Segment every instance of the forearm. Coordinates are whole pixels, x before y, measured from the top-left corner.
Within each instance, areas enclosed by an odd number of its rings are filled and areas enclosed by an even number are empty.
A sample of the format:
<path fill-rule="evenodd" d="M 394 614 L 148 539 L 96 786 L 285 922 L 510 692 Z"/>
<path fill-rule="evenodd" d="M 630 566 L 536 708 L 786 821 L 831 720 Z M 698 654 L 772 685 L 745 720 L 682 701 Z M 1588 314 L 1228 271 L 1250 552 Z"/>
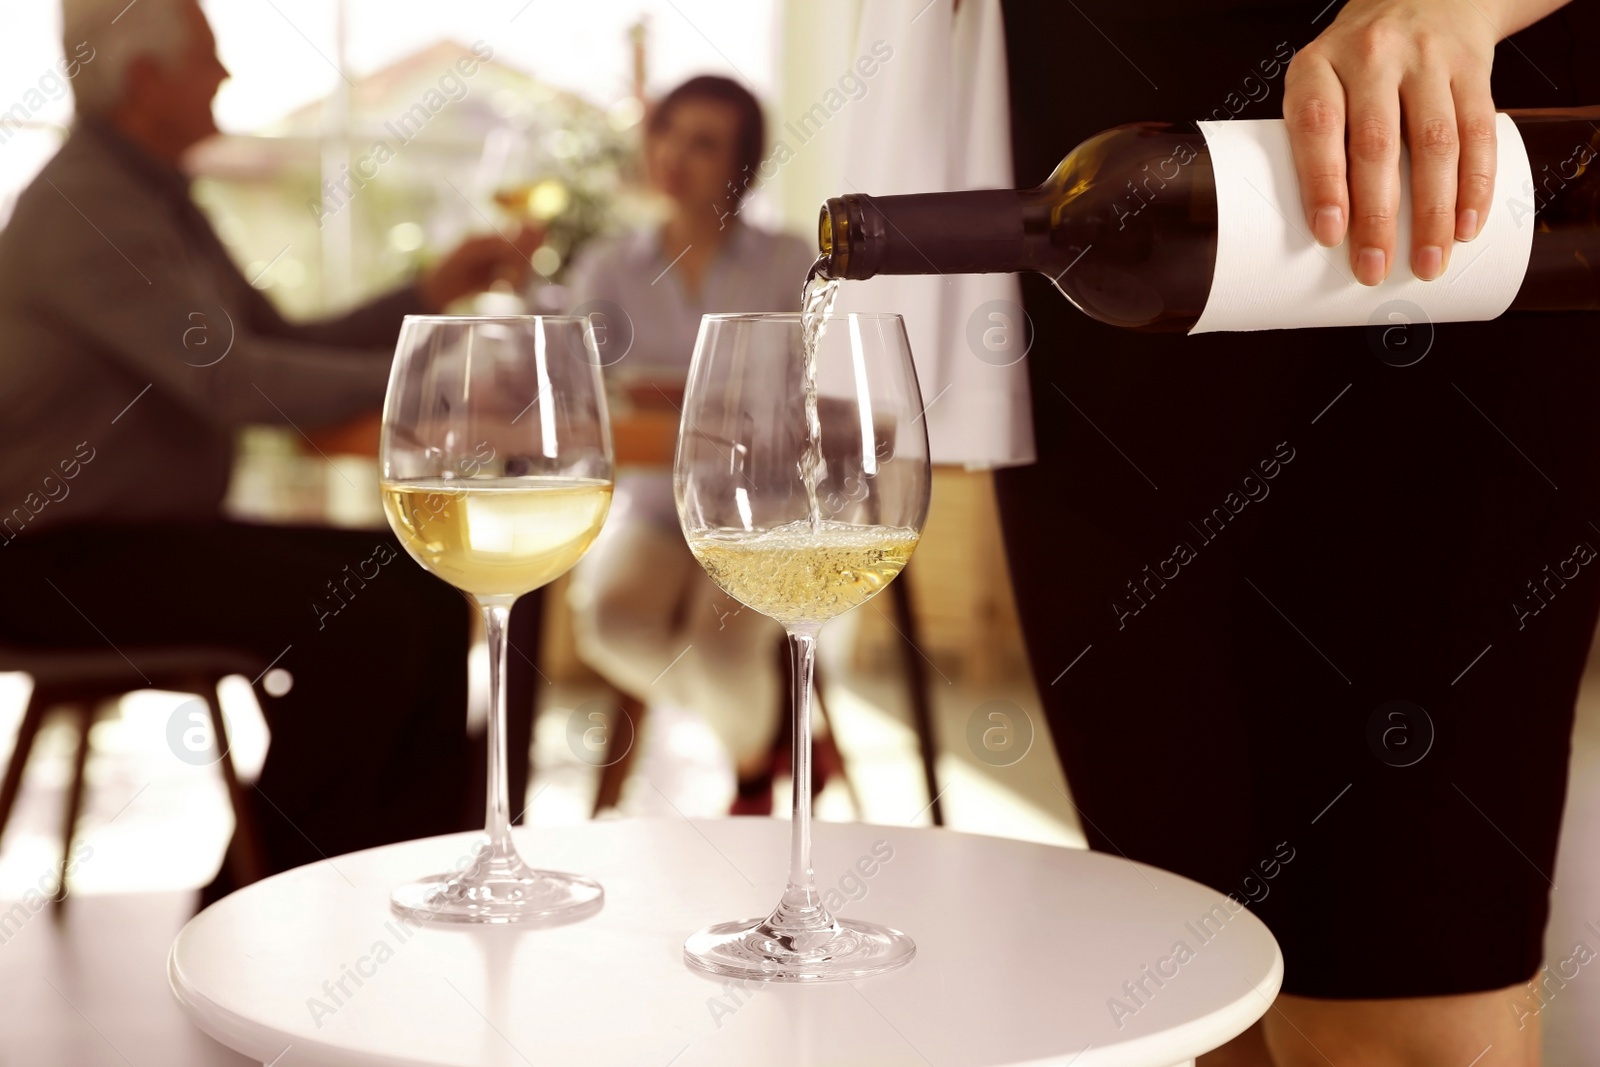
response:
<path fill-rule="evenodd" d="M 393 347 L 392 336 L 386 345 L 363 348 L 321 345 L 256 332 L 241 311 L 203 304 L 203 298 L 182 286 L 183 279 L 152 270 L 153 282 L 148 286 L 132 272 L 95 275 L 98 284 L 46 286 L 36 296 L 42 318 L 70 331 L 75 345 L 102 354 L 212 425 L 231 426 L 256 422 L 291 422 L 306 426 L 328 424 L 382 404 Z M 191 311 L 196 306 L 211 308 L 206 314 Z"/>
<path fill-rule="evenodd" d="M 325 347 L 280 339 L 243 337 L 237 350 L 212 370 L 225 372 L 199 382 L 199 400 L 224 422 L 234 425 L 254 423 L 289 424 L 304 430 L 332 425 L 380 409 L 387 385 L 391 356 L 391 348 L 363 349 Z M 236 356 L 239 361 L 231 368 L 227 365 Z"/>
<path fill-rule="evenodd" d="M 265 332 L 277 337 L 320 345 L 343 346 L 354 348 L 393 348 L 403 319 L 405 315 L 429 313 L 429 309 L 416 283 L 401 288 L 337 317 L 302 323 L 291 323 L 275 315 L 262 325 Z"/>

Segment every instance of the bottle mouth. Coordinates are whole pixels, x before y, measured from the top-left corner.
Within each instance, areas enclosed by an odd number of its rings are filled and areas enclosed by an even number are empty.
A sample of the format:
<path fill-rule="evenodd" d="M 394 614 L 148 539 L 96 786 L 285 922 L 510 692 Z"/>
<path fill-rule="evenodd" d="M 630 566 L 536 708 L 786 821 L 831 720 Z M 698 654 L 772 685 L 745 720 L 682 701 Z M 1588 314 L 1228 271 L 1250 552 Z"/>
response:
<path fill-rule="evenodd" d="M 827 263 L 823 274 L 829 278 L 844 278 L 848 276 L 850 253 L 851 233 L 849 208 L 845 198 L 829 198 L 822 206 L 819 214 L 818 229 L 818 246 Z"/>

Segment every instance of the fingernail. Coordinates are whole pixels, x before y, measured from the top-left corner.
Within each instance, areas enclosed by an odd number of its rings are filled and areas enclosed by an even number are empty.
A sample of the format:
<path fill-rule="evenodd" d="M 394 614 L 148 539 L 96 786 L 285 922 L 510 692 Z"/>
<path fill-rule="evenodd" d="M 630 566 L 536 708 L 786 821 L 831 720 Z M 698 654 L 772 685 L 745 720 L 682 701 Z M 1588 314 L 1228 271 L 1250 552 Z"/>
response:
<path fill-rule="evenodd" d="M 1334 204 L 1317 209 L 1312 223 L 1314 235 L 1319 244 L 1328 247 L 1336 246 L 1342 238 L 1343 210 Z"/>
<path fill-rule="evenodd" d="M 1463 241 L 1469 241 L 1476 237 L 1478 232 L 1478 214 L 1476 210 L 1469 209 L 1459 212 L 1456 239 Z"/>
<path fill-rule="evenodd" d="M 1357 258 L 1355 272 L 1358 281 L 1365 285 L 1375 286 L 1384 280 L 1386 258 L 1383 250 L 1375 247 L 1362 248 Z"/>
<path fill-rule="evenodd" d="M 1414 271 L 1417 277 L 1423 280 L 1432 280 L 1440 275 L 1442 262 L 1442 248 L 1430 245 L 1419 248 L 1415 254 L 1415 264 Z"/>

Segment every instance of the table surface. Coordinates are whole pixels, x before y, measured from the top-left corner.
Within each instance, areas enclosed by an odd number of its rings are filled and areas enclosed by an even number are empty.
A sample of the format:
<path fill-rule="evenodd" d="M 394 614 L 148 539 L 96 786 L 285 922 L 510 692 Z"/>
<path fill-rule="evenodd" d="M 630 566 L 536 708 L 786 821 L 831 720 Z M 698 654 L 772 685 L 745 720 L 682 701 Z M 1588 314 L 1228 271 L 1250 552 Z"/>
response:
<path fill-rule="evenodd" d="M 937 829 L 814 823 L 814 862 L 819 888 L 843 915 L 885 923 L 910 933 L 919 950 L 908 967 L 866 980 L 805 986 L 737 984 L 691 971 L 681 958 L 684 937 L 705 924 L 762 915 L 778 900 L 786 873 L 789 824 L 767 818 L 723 820 L 628 819 L 516 830 L 518 846 L 532 864 L 594 875 L 608 891 L 603 911 L 585 921 L 555 928 L 406 926 L 386 906 L 393 885 L 455 865 L 476 838 L 467 834 L 409 842 L 323 860 L 256 883 L 211 906 L 184 927 L 170 950 L 169 975 L 175 994 L 199 1028 L 250 1057 L 280 1065 L 584 1064 L 588 1067 L 862 1064 L 877 1067 L 1044 1067 L 1170 1067 L 1222 1044 L 1265 1013 L 1282 980 L 1282 957 L 1266 926 L 1219 894 L 1179 876 L 1108 855 Z"/>

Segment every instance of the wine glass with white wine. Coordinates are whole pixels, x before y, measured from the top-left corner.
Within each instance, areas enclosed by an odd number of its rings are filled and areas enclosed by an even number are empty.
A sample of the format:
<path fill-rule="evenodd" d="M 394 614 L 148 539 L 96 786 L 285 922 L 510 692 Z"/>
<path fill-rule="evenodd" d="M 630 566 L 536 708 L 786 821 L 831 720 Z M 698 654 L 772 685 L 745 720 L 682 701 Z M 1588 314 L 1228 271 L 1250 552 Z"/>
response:
<path fill-rule="evenodd" d="M 420 919 L 490 923 L 570 921 L 593 913 L 604 903 L 601 885 L 579 875 L 531 869 L 518 855 L 511 839 L 507 790 L 506 691 L 507 624 L 515 599 L 554 580 L 574 565 L 595 539 L 609 510 L 613 485 L 612 445 L 599 360 L 581 318 L 542 316 L 484 317 L 407 316 L 401 332 L 384 407 L 380 451 L 382 497 L 389 522 L 408 553 L 422 566 L 476 601 L 485 618 L 490 658 L 487 829 L 465 869 L 436 875 L 397 888 L 391 896 L 395 910 Z"/>
<path fill-rule="evenodd" d="M 680 521 L 690 549 L 714 581 L 731 596 L 785 626 L 793 661 L 793 824 L 788 885 L 779 904 L 768 916 L 710 926 L 685 941 L 688 964 L 716 974 L 765 981 L 812 981 L 863 977 L 905 964 L 915 953 L 914 942 L 901 931 L 859 920 L 837 918 L 822 903 L 811 868 L 811 690 L 816 639 L 823 623 L 868 601 L 902 570 L 919 540 L 929 503 L 930 465 L 923 410 L 904 325 L 898 315 L 823 315 L 810 360 L 800 314 L 706 315 L 702 321 L 688 380 L 675 465 L 675 489 Z"/>

